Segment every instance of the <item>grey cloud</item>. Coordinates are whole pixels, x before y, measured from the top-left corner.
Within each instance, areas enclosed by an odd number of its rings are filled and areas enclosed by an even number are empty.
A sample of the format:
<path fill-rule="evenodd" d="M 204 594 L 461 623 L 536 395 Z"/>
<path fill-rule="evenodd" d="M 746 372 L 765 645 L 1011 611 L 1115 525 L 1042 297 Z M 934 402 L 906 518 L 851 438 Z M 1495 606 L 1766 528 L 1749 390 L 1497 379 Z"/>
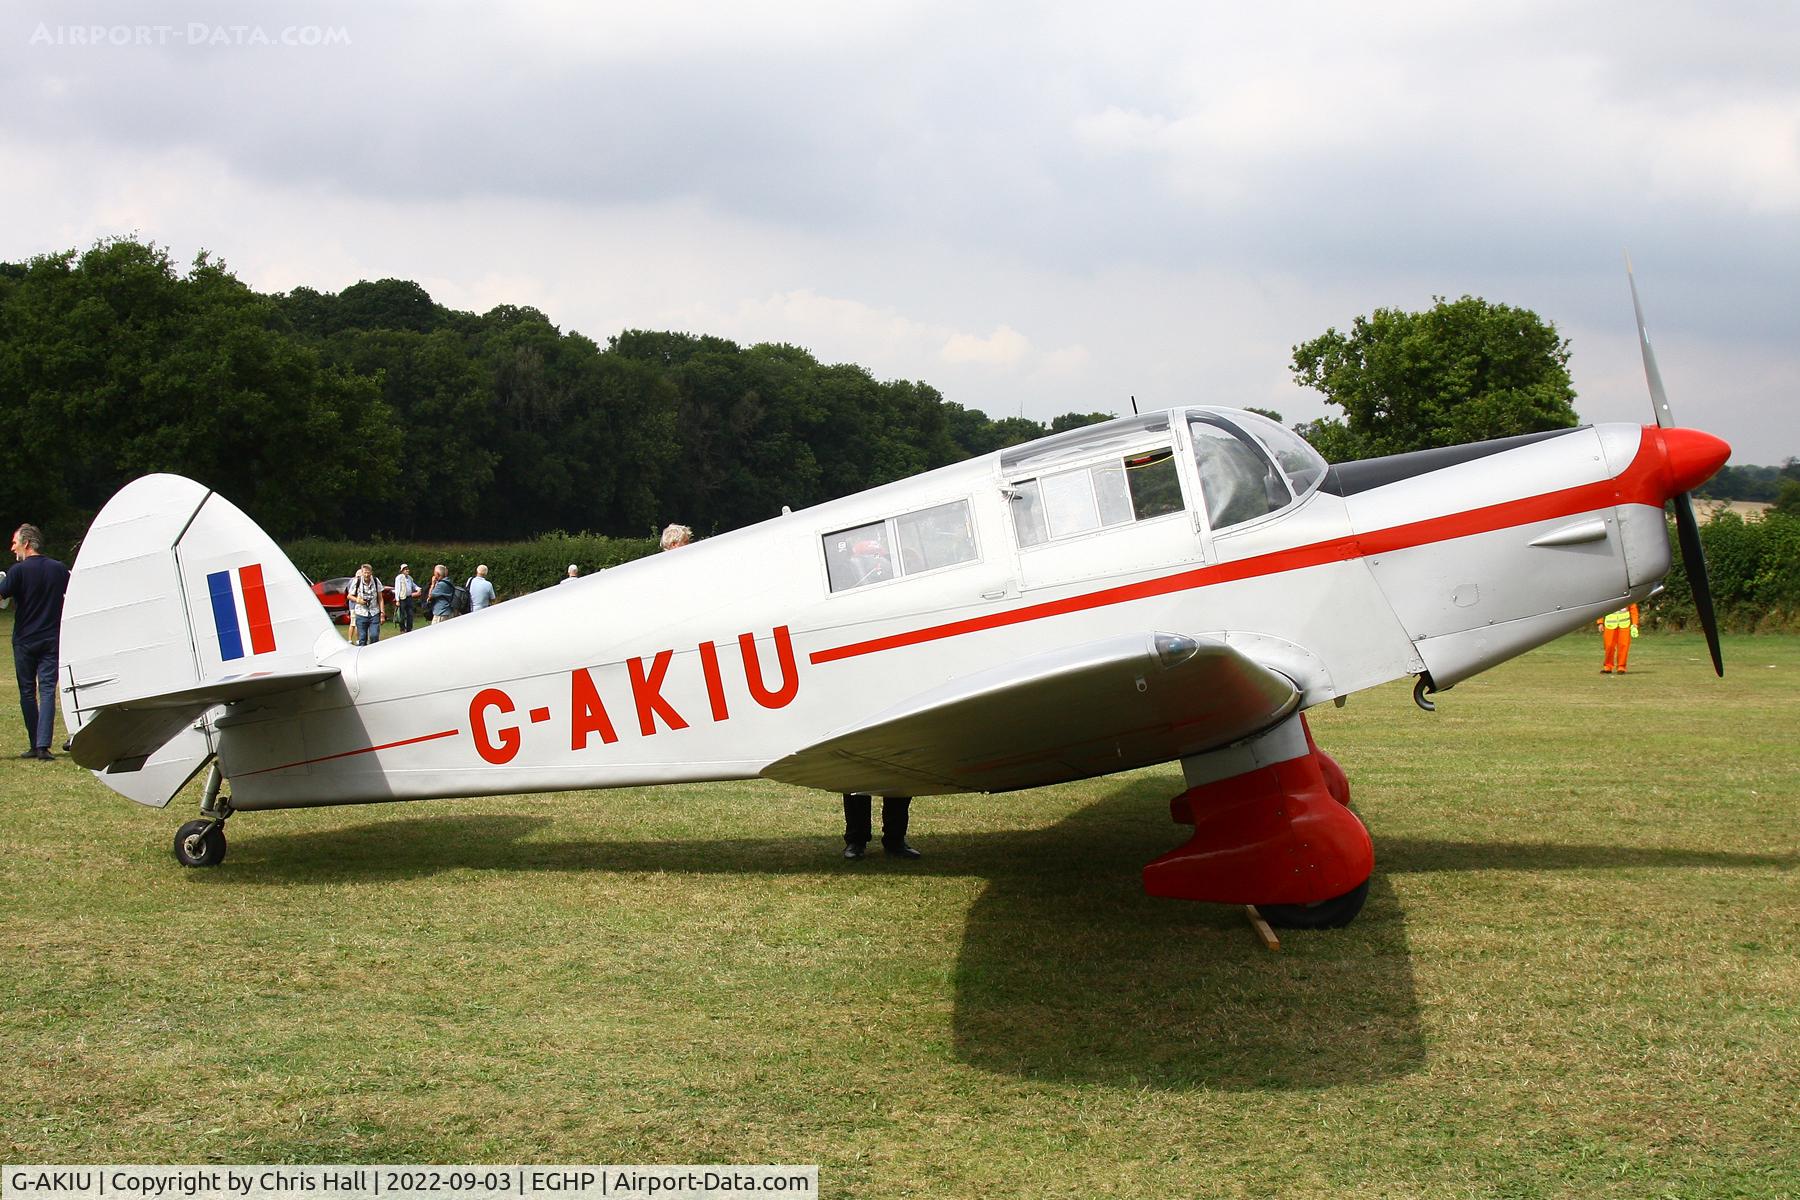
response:
<path fill-rule="evenodd" d="M 1168 276 L 1299 279 L 1346 302 L 1339 324 L 1372 307 L 1469 292 L 1532 306 L 1567 328 L 1613 328 L 1623 305 L 1618 250 L 1637 253 L 1654 320 L 1714 340 L 1792 356 L 1800 301 L 1800 227 L 1793 204 L 1750 202 L 1744 179 L 1708 175 L 1709 166 L 1740 167 L 1682 123 L 1736 105 L 1777 114 L 1800 103 L 1800 17 L 1789 3 L 1499 6 L 1477 11 L 1423 3 L 1370 13 L 1356 8 L 1038 5 L 829 10 L 830 22 L 733 7 L 724 33 L 658 24 L 650 8 L 320 3 L 114 3 L 16 9 L 0 53 L 0 104 L 11 136 L 47 157 L 200 150 L 268 189 L 310 189 L 427 211 L 467 198 L 519 199 L 614 219 L 632 210 L 691 203 L 728 221 L 821 246 L 812 274 L 837 295 L 910 295 L 917 304 L 957 304 L 958 278 L 855 281 L 840 247 L 866 243 L 947 271 L 1012 269 L 1034 289 L 1081 290 L 1132 266 Z M 343 24 L 352 44 L 311 50 L 32 47 L 26 41 L 37 22 L 133 23 Z M 1109 111 L 1161 128 L 1197 122 L 1160 141 L 1107 146 L 1081 133 Z M 1109 303 L 1187 311 L 1177 295 L 1108 296 Z M 984 333 L 1014 314 L 973 321 L 918 315 Z M 1781 154 L 1800 147 L 1770 145 L 1771 187 L 1779 190 Z"/>

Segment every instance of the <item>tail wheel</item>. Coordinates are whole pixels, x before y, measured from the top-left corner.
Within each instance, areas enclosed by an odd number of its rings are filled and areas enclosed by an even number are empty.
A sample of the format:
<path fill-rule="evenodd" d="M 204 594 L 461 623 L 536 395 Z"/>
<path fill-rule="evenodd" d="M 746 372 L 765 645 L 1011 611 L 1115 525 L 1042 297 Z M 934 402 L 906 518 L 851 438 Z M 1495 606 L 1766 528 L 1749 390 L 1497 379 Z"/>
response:
<path fill-rule="evenodd" d="M 173 849 L 176 860 L 185 867 L 209 867 L 218 865 L 225 857 L 227 846 L 222 822 L 204 819 L 198 819 L 182 825 L 175 834 Z"/>
<path fill-rule="evenodd" d="M 1370 886 L 1370 880 L 1365 880 L 1361 885 L 1342 895 L 1307 905 L 1256 905 L 1257 909 L 1267 923 L 1275 928 L 1308 929 L 1342 928 L 1347 925 L 1359 914 L 1365 903 Z"/>

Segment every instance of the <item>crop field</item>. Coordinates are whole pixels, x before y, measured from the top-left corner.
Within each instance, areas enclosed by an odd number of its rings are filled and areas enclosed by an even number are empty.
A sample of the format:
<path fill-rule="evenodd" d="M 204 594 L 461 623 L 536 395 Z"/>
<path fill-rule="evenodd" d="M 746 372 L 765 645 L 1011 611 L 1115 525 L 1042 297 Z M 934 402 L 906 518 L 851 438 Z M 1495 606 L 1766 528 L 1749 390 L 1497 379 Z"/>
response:
<path fill-rule="evenodd" d="M 819 1163 L 823 1196 L 1516 1197 L 1772 1197 L 1800 1195 L 1800 638 L 1726 638 L 1727 679 L 1714 679 L 1697 635 L 1645 635 L 1624 678 L 1599 675 L 1599 639 L 1575 635 L 1446 692 L 1428 716 L 1398 683 L 1314 712 L 1317 740 L 1345 766 L 1379 860 L 1368 908 L 1346 931 L 1286 933 L 1278 954 L 1261 948 L 1238 909 L 1146 898 L 1137 870 L 1183 837 L 1166 813 L 1181 774 L 1172 766 L 1015 795 L 915 801 L 916 863 L 840 859 L 838 798 L 765 782 L 237 815 L 223 867 L 183 871 L 168 848 L 195 795 L 153 812 L 114 795 L 74 764 L 0 760 L 0 1036 L 7 1051 L 0 1151 L 6 1162 L 280 1162 Z"/>

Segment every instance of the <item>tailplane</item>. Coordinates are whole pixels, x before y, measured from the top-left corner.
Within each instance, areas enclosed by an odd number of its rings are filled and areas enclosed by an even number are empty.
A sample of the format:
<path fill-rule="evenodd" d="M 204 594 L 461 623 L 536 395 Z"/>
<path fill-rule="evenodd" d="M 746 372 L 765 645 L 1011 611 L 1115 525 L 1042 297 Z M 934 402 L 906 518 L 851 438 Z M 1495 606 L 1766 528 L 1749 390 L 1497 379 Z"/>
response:
<path fill-rule="evenodd" d="M 94 519 L 73 566 L 61 627 L 60 658 L 62 705 L 74 759 L 116 790 L 141 803 L 162 807 L 213 754 L 212 735 L 199 719 L 217 705 L 318 683 L 339 674 L 319 661 L 343 645 L 304 578 L 269 537 L 237 507 L 198 483 L 172 474 L 140 477 L 116 494 Z"/>

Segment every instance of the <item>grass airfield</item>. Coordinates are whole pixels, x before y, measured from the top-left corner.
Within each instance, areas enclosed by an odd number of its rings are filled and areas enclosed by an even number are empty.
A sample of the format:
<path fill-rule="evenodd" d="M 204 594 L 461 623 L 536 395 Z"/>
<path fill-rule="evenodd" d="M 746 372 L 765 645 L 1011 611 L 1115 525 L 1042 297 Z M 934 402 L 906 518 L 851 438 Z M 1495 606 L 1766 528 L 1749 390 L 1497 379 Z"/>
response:
<path fill-rule="evenodd" d="M 1347 931 L 1285 933 L 1279 954 L 1263 950 L 1236 909 L 1144 897 L 1137 869 L 1183 839 L 1165 809 L 1181 778 L 1173 766 L 997 798 L 926 798 L 913 805 L 917 863 L 840 859 L 838 799 L 765 782 L 237 815 L 222 868 L 184 872 L 168 853 L 175 826 L 195 814 L 197 788 L 160 813 L 131 805 L 73 765 L 1 760 L 0 1030 L 12 1059 L 0 1123 L 6 1162 L 819 1162 L 823 1196 L 1792 1196 L 1800 1193 L 1800 744 L 1800 638 L 1726 638 L 1727 679 L 1714 679 L 1698 636 L 1645 635 L 1624 678 L 1600 676 L 1598 637 L 1575 635 L 1443 693 L 1428 716 L 1398 683 L 1313 713 L 1316 738 L 1349 772 L 1355 805 L 1375 836 L 1378 872 L 1366 911 Z"/>

